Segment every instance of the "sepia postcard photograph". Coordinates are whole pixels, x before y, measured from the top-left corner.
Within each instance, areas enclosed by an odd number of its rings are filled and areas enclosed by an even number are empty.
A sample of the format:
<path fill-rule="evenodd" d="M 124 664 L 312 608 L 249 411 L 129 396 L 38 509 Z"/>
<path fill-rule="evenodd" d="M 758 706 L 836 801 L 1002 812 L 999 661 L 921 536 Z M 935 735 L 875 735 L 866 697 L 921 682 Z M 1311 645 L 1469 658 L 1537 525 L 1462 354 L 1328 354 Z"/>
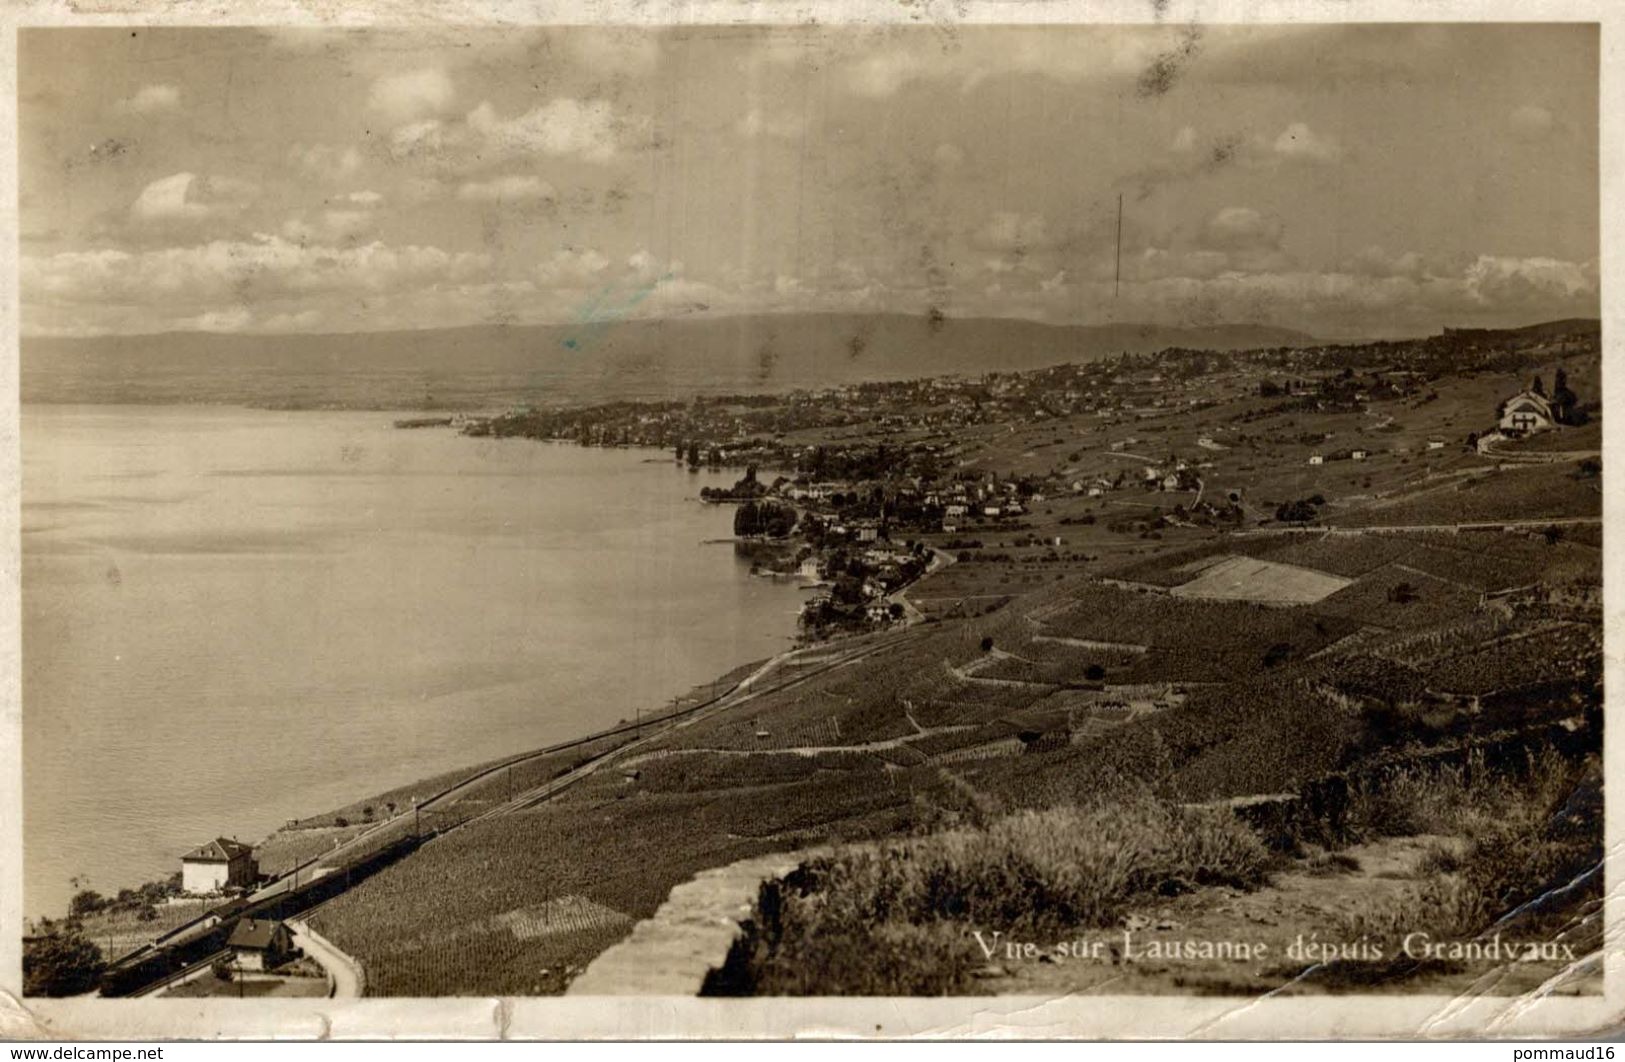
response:
<path fill-rule="evenodd" d="M 1257 5 L 1017 8 L 904 2 L 880 13 L 704 6 L 540 23 L 496 16 L 184 25 L 159 5 L 12 26 L 16 291 L 10 582 L 1 1029 L 6 1037 L 509 1036 L 1082 1035 L 1490 1034 L 1599 1028 L 1622 1009 L 1604 877 L 1604 230 L 1607 26 L 1583 10 L 1509 23 L 1485 6 L 1441 4 L 1429 23 Z"/>

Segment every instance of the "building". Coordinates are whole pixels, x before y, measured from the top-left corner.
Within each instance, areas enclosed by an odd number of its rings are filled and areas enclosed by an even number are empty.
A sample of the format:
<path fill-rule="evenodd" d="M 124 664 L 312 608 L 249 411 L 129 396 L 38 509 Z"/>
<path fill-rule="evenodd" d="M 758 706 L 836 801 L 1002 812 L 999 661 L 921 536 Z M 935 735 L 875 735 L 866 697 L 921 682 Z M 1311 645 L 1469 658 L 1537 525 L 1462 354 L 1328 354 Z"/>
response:
<path fill-rule="evenodd" d="M 258 876 L 258 868 L 252 854 L 252 847 L 227 838 L 218 838 L 182 856 L 182 888 L 185 893 L 206 894 L 218 892 L 227 887 L 248 887 L 254 884 Z"/>
<path fill-rule="evenodd" d="M 242 969 L 260 971 L 272 969 L 282 965 L 295 955 L 291 933 L 283 922 L 248 918 L 240 920 L 233 929 L 227 943 L 237 965 Z"/>
<path fill-rule="evenodd" d="M 1317 453 L 1310 456 L 1307 462 L 1312 466 L 1319 466 L 1324 464 L 1324 459 L 1323 455 Z"/>
<path fill-rule="evenodd" d="M 1446 444 L 1444 440 L 1434 439 L 1429 439 L 1426 444 L 1427 450 L 1436 450 L 1443 449 Z"/>
<path fill-rule="evenodd" d="M 1364 449 L 1353 449 L 1350 454 L 1351 460 L 1360 461 L 1366 459 L 1369 455 L 1368 451 Z"/>
<path fill-rule="evenodd" d="M 1504 404 L 1498 426 L 1503 431 L 1513 431 L 1527 434 L 1553 429 L 1556 425 L 1556 419 L 1549 401 L 1544 396 L 1525 390 L 1515 395 Z"/>

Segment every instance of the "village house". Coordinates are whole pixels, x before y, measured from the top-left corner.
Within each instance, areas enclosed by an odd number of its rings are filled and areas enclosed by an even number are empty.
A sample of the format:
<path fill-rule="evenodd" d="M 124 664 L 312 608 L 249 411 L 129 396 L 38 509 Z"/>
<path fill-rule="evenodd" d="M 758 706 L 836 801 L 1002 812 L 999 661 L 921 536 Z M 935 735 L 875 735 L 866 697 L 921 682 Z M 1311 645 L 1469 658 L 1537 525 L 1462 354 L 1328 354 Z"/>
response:
<path fill-rule="evenodd" d="M 1364 449 L 1353 449 L 1350 454 L 1350 459 L 1357 461 L 1364 460 L 1369 456 L 1369 452 Z"/>
<path fill-rule="evenodd" d="M 1504 404 L 1498 427 L 1503 431 L 1510 431 L 1528 434 L 1553 429 L 1557 423 L 1550 403 L 1545 397 L 1526 389 L 1513 397 Z"/>
<path fill-rule="evenodd" d="M 291 933 L 283 922 L 248 918 L 240 920 L 234 928 L 227 942 L 236 964 L 244 970 L 265 971 L 281 966 L 294 956 L 295 951 Z"/>
<path fill-rule="evenodd" d="M 253 856 L 251 847 L 230 839 L 218 838 L 182 856 L 182 888 L 184 892 L 199 895 L 215 893 L 229 887 L 247 887 L 254 884 L 258 876 L 258 868 Z"/>

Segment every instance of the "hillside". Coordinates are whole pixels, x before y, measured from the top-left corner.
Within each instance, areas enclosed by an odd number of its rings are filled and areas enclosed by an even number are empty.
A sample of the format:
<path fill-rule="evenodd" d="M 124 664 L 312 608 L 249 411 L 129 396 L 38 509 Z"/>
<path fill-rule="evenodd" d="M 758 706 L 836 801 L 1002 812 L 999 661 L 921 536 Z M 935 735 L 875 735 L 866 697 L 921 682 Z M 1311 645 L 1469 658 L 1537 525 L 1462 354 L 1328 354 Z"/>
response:
<path fill-rule="evenodd" d="M 242 335 L 184 333 L 87 338 L 23 338 L 20 391 L 24 402 L 230 403 L 293 408 L 489 408 L 494 406 L 769 391 L 941 374 L 1032 368 L 1061 362 L 1090 360 L 1115 351 L 1144 352 L 1172 347 L 1234 349 L 1301 344 L 1312 337 L 1260 324 L 1181 328 L 1149 324 L 1057 326 L 1022 320 L 875 315 L 763 315 L 749 316 L 316 335 Z"/>

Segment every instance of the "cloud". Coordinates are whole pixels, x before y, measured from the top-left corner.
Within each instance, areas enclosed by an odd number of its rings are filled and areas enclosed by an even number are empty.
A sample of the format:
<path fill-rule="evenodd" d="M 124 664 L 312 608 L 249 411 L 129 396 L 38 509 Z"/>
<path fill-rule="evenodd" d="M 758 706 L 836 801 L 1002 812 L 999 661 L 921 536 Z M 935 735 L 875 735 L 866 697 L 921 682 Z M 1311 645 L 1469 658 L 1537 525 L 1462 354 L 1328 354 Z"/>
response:
<path fill-rule="evenodd" d="M 943 72 L 925 56 L 908 50 L 898 49 L 877 52 L 852 64 L 848 71 L 848 84 L 852 91 L 861 96 L 876 98 L 891 96 L 911 81 L 929 76 L 941 76 Z"/>
<path fill-rule="evenodd" d="M 1275 155 L 1285 159 L 1300 159 L 1321 162 L 1328 162 L 1337 159 L 1342 152 L 1339 146 L 1333 139 L 1314 133 L 1305 122 L 1293 122 L 1274 139 L 1272 150 Z"/>
<path fill-rule="evenodd" d="M 1025 214 L 1009 211 L 994 212 L 987 222 L 971 235 L 971 245 L 981 250 L 1021 256 L 1040 250 L 1050 250 L 1062 246 L 1066 241 L 1064 237 L 1051 231 L 1044 217 L 1036 214 Z"/>
<path fill-rule="evenodd" d="M 330 183 L 338 183 L 353 176 L 361 167 L 362 158 L 357 148 L 353 146 L 342 147 L 324 144 L 305 145 L 295 144 L 290 148 L 289 157 L 305 175 Z"/>
<path fill-rule="evenodd" d="M 1428 274 L 1427 263 L 1421 255 L 1414 251 L 1392 255 L 1380 247 L 1373 244 L 1339 262 L 1338 271 L 1357 276 L 1378 278 L 1385 277 L 1406 277 L 1418 279 Z"/>
<path fill-rule="evenodd" d="M 455 89 L 449 76 L 444 69 L 437 67 L 426 67 L 413 71 L 381 77 L 373 83 L 368 101 L 370 107 L 397 123 L 405 123 L 426 117 L 446 113 L 455 99 Z"/>
<path fill-rule="evenodd" d="M 1579 263 L 1544 257 L 1507 257 L 1480 255 L 1465 271 L 1462 279 L 1467 293 L 1475 302 L 1489 306 L 1567 304 L 1576 300 L 1594 300 L 1598 291 L 1597 263 Z"/>
<path fill-rule="evenodd" d="M 391 132 L 389 147 L 392 156 L 399 159 L 441 154 L 446 146 L 447 128 L 439 119 L 425 119 L 398 127 Z"/>
<path fill-rule="evenodd" d="M 131 96 L 122 99 L 115 104 L 115 110 L 124 113 L 147 115 L 171 111 L 178 108 L 180 100 L 180 91 L 176 86 L 164 83 L 156 83 L 143 86 Z"/>
<path fill-rule="evenodd" d="M 244 305 L 215 310 L 211 310 L 175 321 L 176 326 L 181 330 L 223 333 L 243 332 L 255 319 L 251 310 Z"/>
<path fill-rule="evenodd" d="M 609 104 L 601 100 L 584 100 L 562 97 L 510 119 L 502 119 L 489 102 L 483 102 L 466 116 L 467 127 L 494 154 L 501 157 L 548 156 L 572 156 L 595 162 L 604 162 L 615 156 L 619 147 L 621 125 Z"/>
<path fill-rule="evenodd" d="M 1135 81 L 1147 76 L 1154 81 L 1170 81 L 1196 51 L 1191 27 L 1148 26 L 1132 32 L 1105 34 L 1083 27 L 1011 27 L 992 37 L 968 35 L 945 48 L 934 38 L 921 34 L 889 34 L 883 30 L 852 35 L 837 46 L 837 70 L 849 92 L 873 99 L 889 97 L 914 82 L 955 81 L 961 92 L 972 92 L 996 76 L 1015 74 L 1040 76 L 1067 83 L 1095 80 Z"/>
<path fill-rule="evenodd" d="M 340 197 L 341 201 L 351 203 L 369 208 L 375 207 L 382 203 L 384 197 L 375 191 L 369 190 L 362 190 L 353 192 Z"/>
<path fill-rule="evenodd" d="M 555 252 L 551 258 L 537 266 L 534 271 L 536 282 L 547 287 L 578 287 L 596 280 L 610 264 L 610 260 L 600 252 L 591 248 L 566 248 Z"/>
<path fill-rule="evenodd" d="M 259 189 L 253 183 L 227 177 L 199 176 L 189 172 L 182 172 L 152 182 L 145 187 L 131 207 L 132 217 L 145 222 L 185 221 L 194 222 L 238 214 L 257 194 Z"/>
<path fill-rule="evenodd" d="M 1235 168 L 1263 172 L 1276 172 L 1292 167 L 1315 167 L 1338 161 L 1344 154 L 1342 147 L 1334 138 L 1317 132 L 1303 122 L 1291 122 L 1276 135 L 1228 133 L 1205 136 L 1189 125 L 1181 127 L 1170 142 L 1166 157 L 1125 177 L 1124 184 L 1138 189 L 1138 197 L 1144 198 L 1165 185 L 1201 178 Z"/>
<path fill-rule="evenodd" d="M 284 236 L 302 245 L 328 243 L 355 239 L 374 225 L 376 216 L 368 209 L 328 209 L 316 213 L 311 221 L 302 216 L 285 222 L 281 230 Z"/>
<path fill-rule="evenodd" d="M 479 202 L 510 202 L 540 199 L 551 199 L 555 197 L 555 191 L 551 185 L 537 177 L 530 175 L 506 175 L 483 181 L 464 182 L 458 189 L 456 195 L 461 200 Z"/>
<path fill-rule="evenodd" d="M 1248 207 L 1230 206 L 1221 209 L 1211 216 L 1202 228 L 1200 242 L 1205 248 L 1223 251 L 1272 250 L 1279 248 L 1284 226 L 1280 220 Z"/>
<path fill-rule="evenodd" d="M 1513 137 L 1526 142 L 1537 142 L 1545 139 L 1553 130 L 1556 121 L 1550 111 L 1542 107 L 1534 105 L 1525 105 L 1512 110 L 1508 117 L 1508 125 Z"/>
<path fill-rule="evenodd" d="M 735 124 L 736 131 L 747 137 L 765 136 L 786 139 L 794 139 L 799 137 L 805 132 L 805 121 L 801 115 L 791 114 L 766 115 L 760 107 L 753 107 Z"/>
<path fill-rule="evenodd" d="M 937 145 L 933 153 L 933 158 L 938 167 L 943 170 L 950 170 L 957 169 L 965 160 L 965 152 L 954 143 L 944 142 Z"/>
<path fill-rule="evenodd" d="M 278 307 L 274 312 L 296 314 L 341 304 L 360 305 L 387 295 L 407 296 L 487 279 L 493 266 L 489 255 L 416 245 L 392 246 L 377 242 L 345 247 L 302 243 L 277 235 L 259 234 L 248 240 L 218 240 L 195 245 L 131 252 L 112 248 L 23 258 L 20 273 L 21 292 L 32 320 L 58 321 L 75 331 L 93 331 L 113 319 L 132 331 L 201 326 L 205 319 L 213 326 L 230 325 L 246 308 Z M 139 307 L 140 321 L 128 321 L 130 307 Z"/>

